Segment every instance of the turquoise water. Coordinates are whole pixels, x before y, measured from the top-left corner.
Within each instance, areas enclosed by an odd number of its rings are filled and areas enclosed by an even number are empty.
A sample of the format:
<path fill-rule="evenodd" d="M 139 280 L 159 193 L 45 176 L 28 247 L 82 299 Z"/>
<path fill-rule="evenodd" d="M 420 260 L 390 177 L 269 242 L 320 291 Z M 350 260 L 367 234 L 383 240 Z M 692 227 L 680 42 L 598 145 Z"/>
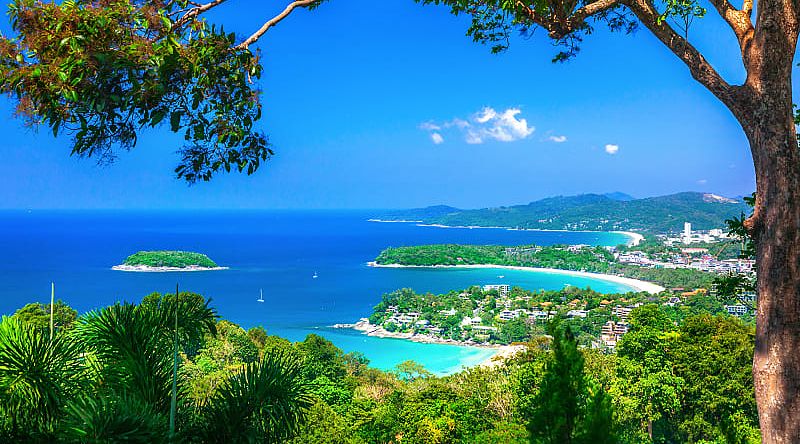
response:
<path fill-rule="evenodd" d="M 56 282 L 57 296 L 82 312 L 123 300 L 135 302 L 153 291 L 170 292 L 178 282 L 182 288 L 209 296 L 221 316 L 247 327 L 263 325 L 269 333 L 300 341 L 310 332 L 325 336 L 346 351 L 361 351 L 378 368 L 388 369 L 409 358 L 419 362 L 436 374 L 445 374 L 491 357 L 492 350 L 367 337 L 355 331 L 328 328 L 335 323 L 351 323 L 369 315 L 383 293 L 408 286 L 418 291 L 444 292 L 469 286 L 503 282 L 533 290 L 562 288 L 566 284 L 608 292 L 629 291 L 625 285 L 582 277 L 514 270 L 478 269 L 409 269 L 375 268 L 365 265 L 388 246 L 448 243 L 497 244 L 574 244 L 617 245 L 628 240 L 624 235 L 613 233 L 511 231 L 500 229 L 442 229 L 411 224 L 366 222 L 372 212 L 243 212 L 0 212 L 0 313 L 7 314 L 31 301 L 48 302 L 50 281 Z M 177 249 L 203 252 L 230 270 L 187 273 L 129 273 L 110 270 L 132 252 L 146 249 Z M 256 303 L 260 289 L 264 291 L 265 303 Z"/>

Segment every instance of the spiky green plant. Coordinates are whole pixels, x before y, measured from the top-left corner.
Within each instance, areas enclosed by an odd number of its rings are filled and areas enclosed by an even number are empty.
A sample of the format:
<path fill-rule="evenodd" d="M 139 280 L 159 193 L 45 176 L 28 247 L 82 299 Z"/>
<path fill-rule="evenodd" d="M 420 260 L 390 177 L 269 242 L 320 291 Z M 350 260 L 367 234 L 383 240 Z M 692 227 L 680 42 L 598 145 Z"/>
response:
<path fill-rule="evenodd" d="M 300 364 L 281 351 L 266 355 L 261 361 L 245 365 L 241 371 L 231 376 L 218 390 L 207 405 L 200 412 L 201 421 L 200 436 L 203 442 L 212 443 L 231 443 L 280 442 L 295 434 L 308 409 L 313 403 L 308 382 L 302 377 Z"/>
<path fill-rule="evenodd" d="M 51 441 L 58 421 L 63 415 L 65 401 L 81 390 L 86 380 L 86 369 L 81 358 L 81 347 L 72 334 L 57 331 L 51 339 L 48 330 L 37 328 L 13 318 L 3 317 L 0 327 L 0 419 L 6 434 L 16 441 Z"/>
<path fill-rule="evenodd" d="M 81 318 L 75 332 L 98 361 L 98 378 L 103 386 L 119 395 L 125 394 L 152 407 L 155 411 L 165 413 L 169 406 L 171 379 L 171 344 L 168 333 L 155 313 L 149 310 L 139 310 L 137 306 L 130 304 L 116 304 L 88 314 Z"/>
<path fill-rule="evenodd" d="M 189 292 L 180 292 L 177 302 L 179 320 L 178 325 L 178 334 L 181 349 L 189 355 L 193 354 L 202 342 L 206 334 L 216 335 L 216 324 L 218 317 L 216 310 L 209 306 L 211 301 L 198 294 Z M 174 328 L 174 318 L 176 302 L 174 294 L 167 294 L 153 293 L 143 298 L 138 310 L 145 310 L 152 311 L 154 316 L 158 318 L 160 325 L 171 334 Z"/>
<path fill-rule="evenodd" d="M 157 413 L 148 405 L 134 398 L 127 396 L 118 396 L 112 393 L 104 393 L 100 396 L 82 396 L 69 403 L 66 407 L 67 414 L 61 428 L 62 439 L 67 442 L 86 444 L 140 443 L 144 444 L 166 442 L 167 438 L 166 421 L 164 415 Z"/>

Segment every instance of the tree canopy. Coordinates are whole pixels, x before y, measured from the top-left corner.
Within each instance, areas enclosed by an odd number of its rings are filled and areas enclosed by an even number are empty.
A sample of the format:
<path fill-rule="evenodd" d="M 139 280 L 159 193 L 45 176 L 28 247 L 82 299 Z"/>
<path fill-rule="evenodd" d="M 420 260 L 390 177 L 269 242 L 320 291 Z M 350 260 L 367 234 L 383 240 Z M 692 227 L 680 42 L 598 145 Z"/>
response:
<path fill-rule="evenodd" d="M 15 100 L 17 113 L 29 126 L 49 126 L 54 136 L 64 134 L 72 138 L 71 154 L 111 162 L 120 151 L 135 148 L 141 130 L 164 127 L 183 136 L 184 145 L 177 148 L 181 159 L 175 170 L 176 175 L 190 183 L 210 180 L 215 173 L 235 171 L 251 174 L 273 154 L 267 136 L 254 125 L 263 115 L 257 84 L 262 72 L 258 54 L 248 47 L 296 7 L 314 8 L 324 0 L 301 0 L 294 2 L 245 41 L 237 42 L 234 34 L 205 21 L 202 15 L 226 0 L 216 0 L 201 4 L 185 0 L 68 0 L 60 3 L 35 0 L 14 0 L 8 12 L 15 35 L 0 38 L 0 90 Z"/>

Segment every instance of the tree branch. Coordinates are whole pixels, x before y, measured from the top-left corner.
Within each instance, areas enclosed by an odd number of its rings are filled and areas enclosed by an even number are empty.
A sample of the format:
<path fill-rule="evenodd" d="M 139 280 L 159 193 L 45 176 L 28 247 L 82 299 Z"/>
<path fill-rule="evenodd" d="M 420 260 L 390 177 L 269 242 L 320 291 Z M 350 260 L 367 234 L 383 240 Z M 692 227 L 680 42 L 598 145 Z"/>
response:
<path fill-rule="evenodd" d="M 296 7 L 308 7 L 320 1 L 321 0 L 296 0 L 288 5 L 281 13 L 266 22 L 262 27 L 240 44 L 236 46 L 236 49 L 248 49 L 249 46 L 254 43 L 265 33 L 271 28 L 276 25 L 290 14 Z"/>
<path fill-rule="evenodd" d="M 735 106 L 733 89 L 710 64 L 699 51 L 670 27 L 665 20 L 659 20 L 660 15 L 650 0 L 618 0 L 633 12 L 641 22 L 647 28 L 689 68 L 692 77 L 708 89 L 725 104 L 730 107 Z"/>
<path fill-rule="evenodd" d="M 567 17 L 553 13 L 550 20 L 536 13 L 536 11 L 521 0 L 516 3 L 521 9 L 523 14 L 534 23 L 546 29 L 552 39 L 560 39 L 564 37 L 580 27 L 586 18 L 620 5 L 619 0 L 600 0 L 586 4 L 572 13 Z M 551 8 L 554 11 L 560 10 L 557 5 Z"/>
<path fill-rule="evenodd" d="M 205 4 L 200 4 L 192 3 L 198 6 L 188 10 L 180 19 L 175 22 L 175 27 L 179 27 L 184 25 L 188 23 L 196 18 L 203 13 L 217 6 L 226 1 L 227 0 L 214 0 L 210 2 Z"/>
<path fill-rule="evenodd" d="M 710 0 L 710 2 L 731 28 L 736 36 L 740 46 L 743 56 L 746 57 L 747 49 L 751 43 L 755 31 L 751 19 L 753 4 L 753 0 L 744 0 L 742 10 L 736 10 L 728 0 Z"/>

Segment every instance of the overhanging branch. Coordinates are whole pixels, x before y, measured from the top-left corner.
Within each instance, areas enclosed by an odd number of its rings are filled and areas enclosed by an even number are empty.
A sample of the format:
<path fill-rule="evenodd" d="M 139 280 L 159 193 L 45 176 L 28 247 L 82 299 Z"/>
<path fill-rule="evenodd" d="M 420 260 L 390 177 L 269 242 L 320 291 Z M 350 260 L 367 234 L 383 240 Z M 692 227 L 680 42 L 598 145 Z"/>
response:
<path fill-rule="evenodd" d="M 688 67 L 693 78 L 704 86 L 729 107 L 734 105 L 733 88 L 722 77 L 696 48 L 669 26 L 665 20 L 659 20 L 660 15 L 652 3 L 648 0 L 619 0 L 621 4 L 627 6 L 641 22 L 647 28 L 674 54 Z"/>
<path fill-rule="evenodd" d="M 295 9 L 299 7 L 308 7 L 320 2 L 320 0 L 298 0 L 289 4 L 281 13 L 264 23 L 262 27 L 240 44 L 236 46 L 236 49 L 248 49 L 249 46 L 257 41 L 261 36 L 288 16 Z"/>
<path fill-rule="evenodd" d="M 227 0 L 214 0 L 210 2 L 205 4 L 196 4 L 197 6 L 188 10 L 180 19 L 175 22 L 175 26 L 178 27 L 182 26 L 190 22 L 195 19 L 200 15 L 217 6 L 221 4 Z"/>

